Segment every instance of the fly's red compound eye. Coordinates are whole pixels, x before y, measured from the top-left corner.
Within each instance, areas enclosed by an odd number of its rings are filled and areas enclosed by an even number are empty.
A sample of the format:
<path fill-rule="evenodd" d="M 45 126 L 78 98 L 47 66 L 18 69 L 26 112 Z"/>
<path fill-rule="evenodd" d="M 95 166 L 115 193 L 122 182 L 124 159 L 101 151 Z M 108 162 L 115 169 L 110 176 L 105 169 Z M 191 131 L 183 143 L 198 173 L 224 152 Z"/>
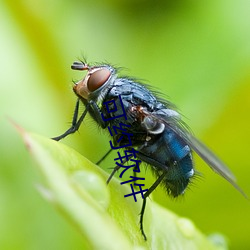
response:
<path fill-rule="evenodd" d="M 92 92 L 96 90 L 102 86 L 108 79 L 109 78 L 111 73 L 110 70 L 103 68 L 104 69 L 100 69 L 94 72 L 90 75 L 88 80 L 87 85 L 89 91 Z"/>

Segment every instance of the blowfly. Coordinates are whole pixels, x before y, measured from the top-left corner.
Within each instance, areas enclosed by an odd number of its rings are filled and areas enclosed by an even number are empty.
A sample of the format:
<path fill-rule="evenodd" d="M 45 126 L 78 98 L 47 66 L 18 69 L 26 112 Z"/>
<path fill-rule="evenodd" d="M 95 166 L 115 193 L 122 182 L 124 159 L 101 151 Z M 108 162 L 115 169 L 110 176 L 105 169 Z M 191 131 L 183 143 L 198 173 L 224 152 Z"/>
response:
<path fill-rule="evenodd" d="M 123 122 L 128 125 L 127 132 L 133 135 L 131 138 L 133 147 L 136 148 L 138 158 L 150 166 L 157 179 L 144 195 L 140 216 L 140 229 L 145 240 L 146 236 L 143 227 L 143 219 L 147 198 L 159 184 L 163 184 L 168 194 L 173 197 L 176 197 L 183 194 L 189 184 L 195 173 L 194 164 L 192 157 L 192 151 L 196 152 L 211 168 L 234 186 L 239 191 L 244 195 L 244 193 L 236 183 L 234 175 L 219 158 L 212 153 L 208 148 L 191 134 L 182 120 L 174 105 L 169 102 L 158 97 L 148 86 L 137 81 L 132 78 L 118 76 L 118 70 L 109 64 L 95 65 L 91 66 L 84 62 L 74 62 L 71 67 L 74 70 L 81 70 L 87 72 L 85 77 L 74 85 L 73 90 L 78 98 L 76 104 L 71 127 L 63 134 L 52 139 L 58 141 L 78 130 L 87 113 L 89 113 L 94 120 L 103 129 L 107 129 L 108 126 L 117 126 L 119 122 Z M 117 100 L 121 97 L 126 116 L 126 121 L 122 116 L 117 119 L 112 119 L 113 113 L 107 112 L 103 104 Z M 116 135 L 112 137 L 113 144 L 117 146 L 124 146 L 126 150 L 130 150 L 126 136 L 121 139 L 121 132 L 118 131 Z M 79 117 L 79 106 L 81 102 L 85 107 L 84 111 Z M 119 168 L 115 167 L 108 181 L 108 183 Z M 102 160 L 112 151 L 110 149 Z"/>

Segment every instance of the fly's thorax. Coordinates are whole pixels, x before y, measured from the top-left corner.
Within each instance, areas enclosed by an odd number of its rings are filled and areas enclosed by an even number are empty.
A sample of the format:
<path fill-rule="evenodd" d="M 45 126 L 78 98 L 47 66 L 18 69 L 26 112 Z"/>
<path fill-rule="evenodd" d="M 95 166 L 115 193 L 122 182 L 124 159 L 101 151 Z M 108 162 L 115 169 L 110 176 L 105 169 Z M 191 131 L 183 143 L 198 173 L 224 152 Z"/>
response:
<path fill-rule="evenodd" d="M 75 93 L 80 99 L 84 99 L 88 101 L 93 100 L 99 103 L 101 102 L 108 90 L 108 88 L 115 80 L 117 76 L 114 68 L 108 65 L 90 67 L 85 64 L 83 68 L 82 66 L 82 70 L 88 70 L 87 74 L 86 75 L 83 79 L 76 83 L 73 89 Z M 75 68 L 78 69 L 80 68 Z"/>

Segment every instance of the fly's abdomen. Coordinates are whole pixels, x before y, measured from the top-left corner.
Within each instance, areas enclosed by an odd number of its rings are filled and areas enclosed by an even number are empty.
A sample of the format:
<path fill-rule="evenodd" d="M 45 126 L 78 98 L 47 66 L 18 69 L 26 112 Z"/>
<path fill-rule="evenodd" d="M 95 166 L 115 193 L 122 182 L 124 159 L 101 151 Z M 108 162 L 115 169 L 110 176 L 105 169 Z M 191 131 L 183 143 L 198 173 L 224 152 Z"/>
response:
<path fill-rule="evenodd" d="M 193 162 L 190 147 L 173 132 L 170 130 L 165 130 L 164 135 L 165 139 L 168 143 L 168 150 L 167 150 L 170 155 L 170 161 L 167 163 L 168 169 L 164 183 L 166 187 L 169 194 L 175 197 L 181 194 L 183 194 L 189 183 L 191 178 L 194 173 L 193 166 Z"/>
<path fill-rule="evenodd" d="M 178 162 L 176 162 L 170 166 L 168 171 L 166 177 L 163 182 L 167 190 L 167 191 L 171 196 L 176 197 L 184 193 L 185 190 L 190 182 L 190 178 L 192 177 L 194 173 L 193 166 L 192 158 L 191 154 L 188 154 L 188 155 Z"/>
<path fill-rule="evenodd" d="M 163 181 L 167 191 L 170 195 L 175 197 L 183 193 L 188 185 L 190 181 L 190 179 L 194 174 L 192 157 L 190 147 L 171 130 L 166 128 L 162 134 L 158 135 L 147 144 L 141 151 L 144 154 L 149 156 L 150 158 L 143 160 L 151 164 L 150 159 L 155 160 L 153 168 L 156 175 L 159 176 L 165 172 L 165 177 Z"/>

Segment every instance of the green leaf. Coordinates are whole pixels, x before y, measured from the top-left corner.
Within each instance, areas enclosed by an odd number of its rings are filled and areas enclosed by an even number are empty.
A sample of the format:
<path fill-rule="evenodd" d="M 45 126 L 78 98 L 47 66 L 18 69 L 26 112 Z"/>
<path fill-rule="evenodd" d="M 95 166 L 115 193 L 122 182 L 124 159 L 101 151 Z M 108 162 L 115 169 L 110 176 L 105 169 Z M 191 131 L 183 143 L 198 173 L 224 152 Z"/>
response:
<path fill-rule="evenodd" d="M 108 174 L 85 158 L 74 150 L 56 141 L 23 131 L 19 128 L 25 143 L 30 153 L 35 160 L 44 177 L 44 181 L 46 186 L 40 185 L 39 190 L 47 200 L 53 204 L 81 233 L 84 239 L 84 244 L 83 249 L 125 249 L 123 250 L 133 249 L 226 249 L 225 244 L 220 245 L 216 245 L 209 241 L 206 236 L 201 233 L 189 219 L 181 218 L 148 199 L 144 220 L 144 227 L 148 240 L 144 241 L 139 228 L 139 215 L 141 207 L 141 200 L 135 203 L 132 197 L 124 198 L 125 194 L 131 193 L 129 186 L 121 185 L 119 179 L 113 178 L 108 186 L 106 184 Z"/>

